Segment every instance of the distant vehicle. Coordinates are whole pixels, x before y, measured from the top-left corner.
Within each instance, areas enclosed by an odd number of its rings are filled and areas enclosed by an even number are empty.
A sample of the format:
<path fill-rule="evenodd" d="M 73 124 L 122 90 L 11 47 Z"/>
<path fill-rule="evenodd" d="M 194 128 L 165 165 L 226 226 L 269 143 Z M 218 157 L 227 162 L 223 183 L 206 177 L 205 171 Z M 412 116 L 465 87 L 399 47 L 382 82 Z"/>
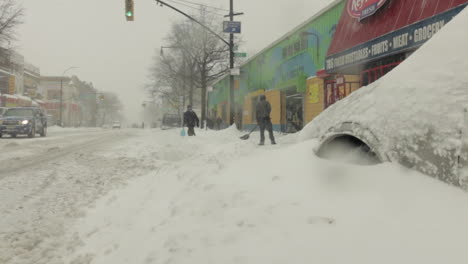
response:
<path fill-rule="evenodd" d="M 112 126 L 112 129 L 121 129 L 121 123 L 119 122 L 114 122 Z"/>
<path fill-rule="evenodd" d="M 32 107 L 17 107 L 8 109 L 0 119 L 0 138 L 4 134 L 8 134 L 15 138 L 18 135 L 24 134 L 31 138 L 36 136 L 37 133 L 44 137 L 46 136 L 47 132 L 47 118 L 44 112 L 40 108 Z"/>
<path fill-rule="evenodd" d="M 177 114 L 165 114 L 163 115 L 162 124 L 162 128 L 169 127 L 180 127 L 182 126 L 181 117 Z"/>
<path fill-rule="evenodd" d="M 57 124 L 57 122 L 53 116 L 54 115 L 48 114 L 46 114 L 47 122 L 49 124 Z"/>
<path fill-rule="evenodd" d="M 2 117 L 4 113 L 9 109 L 5 107 L 0 107 L 0 117 Z"/>

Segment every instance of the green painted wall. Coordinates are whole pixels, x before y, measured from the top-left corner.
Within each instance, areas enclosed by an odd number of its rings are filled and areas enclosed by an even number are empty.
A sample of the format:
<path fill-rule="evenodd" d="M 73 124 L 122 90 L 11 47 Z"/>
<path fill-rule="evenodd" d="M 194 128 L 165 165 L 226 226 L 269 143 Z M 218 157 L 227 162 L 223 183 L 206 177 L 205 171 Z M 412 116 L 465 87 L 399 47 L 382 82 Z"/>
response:
<path fill-rule="evenodd" d="M 241 67 L 241 75 L 237 77 L 240 82 L 240 89 L 235 89 L 235 98 L 237 103 L 242 103 L 244 96 L 251 92 L 259 90 L 293 89 L 298 92 L 304 92 L 306 88 L 306 81 L 308 77 L 316 75 L 316 72 L 324 68 L 325 59 L 328 49 L 333 37 L 335 30 L 345 6 L 345 1 L 342 2 L 329 10 L 306 25 L 302 27 L 276 45 L 264 51 L 246 64 Z M 210 94 L 209 104 L 211 109 L 220 103 L 228 100 L 229 92 L 229 76 L 227 76 L 213 85 L 214 89 Z"/>

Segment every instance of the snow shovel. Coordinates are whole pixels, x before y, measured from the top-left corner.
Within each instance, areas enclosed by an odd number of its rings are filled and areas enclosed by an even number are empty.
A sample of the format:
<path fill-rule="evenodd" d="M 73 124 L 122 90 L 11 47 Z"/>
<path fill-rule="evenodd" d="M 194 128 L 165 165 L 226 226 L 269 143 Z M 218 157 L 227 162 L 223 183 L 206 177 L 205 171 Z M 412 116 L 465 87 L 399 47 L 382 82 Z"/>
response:
<path fill-rule="evenodd" d="M 257 124 L 249 133 L 240 137 L 241 140 L 245 140 L 249 139 L 250 135 L 253 131 L 255 131 L 258 126 Z"/>

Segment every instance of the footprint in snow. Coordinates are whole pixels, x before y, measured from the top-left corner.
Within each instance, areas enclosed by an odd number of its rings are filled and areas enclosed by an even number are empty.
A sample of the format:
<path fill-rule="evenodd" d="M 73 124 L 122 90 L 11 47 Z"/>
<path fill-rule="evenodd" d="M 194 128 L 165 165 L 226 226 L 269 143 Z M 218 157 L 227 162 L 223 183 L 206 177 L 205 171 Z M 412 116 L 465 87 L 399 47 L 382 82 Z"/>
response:
<path fill-rule="evenodd" d="M 307 219 L 307 223 L 310 224 L 327 224 L 331 225 L 336 223 L 336 220 L 334 218 L 328 217 L 316 216 L 312 216 Z"/>

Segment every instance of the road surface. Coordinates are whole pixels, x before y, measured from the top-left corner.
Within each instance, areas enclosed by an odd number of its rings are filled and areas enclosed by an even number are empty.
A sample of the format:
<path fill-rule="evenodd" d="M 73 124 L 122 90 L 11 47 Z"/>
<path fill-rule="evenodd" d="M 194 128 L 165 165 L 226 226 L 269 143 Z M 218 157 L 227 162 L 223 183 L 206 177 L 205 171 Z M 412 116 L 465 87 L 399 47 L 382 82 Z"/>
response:
<path fill-rule="evenodd" d="M 69 129 L 51 128 L 47 138 L 13 138 L 3 137 L 0 141 L 0 209 L 0 263 L 56 263 L 46 256 L 53 256 L 52 251 L 60 245 L 60 237 L 64 234 L 68 224 L 82 214 L 81 208 L 85 208 L 92 204 L 98 196 L 121 184 L 128 178 L 139 174 L 138 161 L 122 158 L 107 158 L 102 154 L 110 151 L 121 142 L 124 142 L 133 135 L 133 131 L 124 131 L 93 129 Z M 127 173 L 114 173 L 117 171 L 124 171 Z"/>

